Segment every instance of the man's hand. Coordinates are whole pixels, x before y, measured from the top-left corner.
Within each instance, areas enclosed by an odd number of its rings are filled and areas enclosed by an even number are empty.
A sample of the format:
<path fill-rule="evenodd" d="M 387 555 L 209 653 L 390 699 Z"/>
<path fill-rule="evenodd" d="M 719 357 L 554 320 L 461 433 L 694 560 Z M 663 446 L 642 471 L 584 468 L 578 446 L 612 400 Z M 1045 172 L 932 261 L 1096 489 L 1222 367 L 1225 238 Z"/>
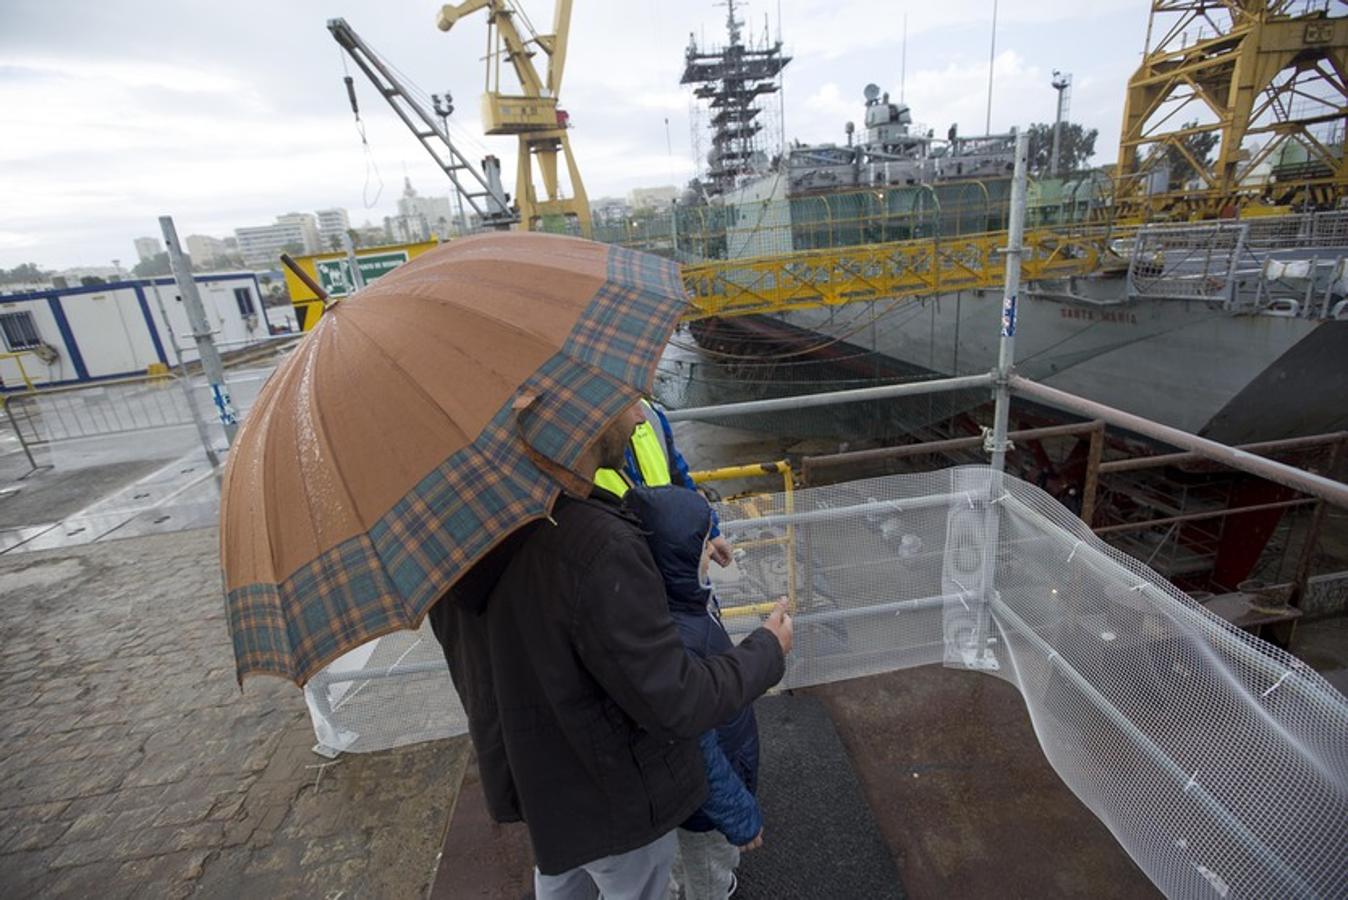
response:
<path fill-rule="evenodd" d="M 752 841 L 747 844 L 740 846 L 739 850 L 743 852 L 748 852 L 760 848 L 763 844 L 763 830 L 760 829 L 759 833 Z"/>
<path fill-rule="evenodd" d="M 783 655 L 789 654 L 792 648 L 793 634 L 792 618 L 787 612 L 787 600 L 779 600 L 763 626 L 775 635 L 782 648 Z"/>
<path fill-rule="evenodd" d="M 710 556 L 713 561 L 723 568 L 729 565 L 733 558 L 731 547 L 728 541 L 722 536 L 718 535 L 710 540 Z"/>

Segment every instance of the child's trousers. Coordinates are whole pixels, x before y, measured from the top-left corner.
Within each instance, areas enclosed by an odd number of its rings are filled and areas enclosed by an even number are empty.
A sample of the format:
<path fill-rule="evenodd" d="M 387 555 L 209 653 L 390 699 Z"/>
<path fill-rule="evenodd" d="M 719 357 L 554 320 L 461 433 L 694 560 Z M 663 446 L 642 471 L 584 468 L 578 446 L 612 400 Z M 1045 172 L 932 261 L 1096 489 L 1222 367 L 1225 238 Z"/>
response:
<path fill-rule="evenodd" d="M 679 828 L 676 832 L 678 840 L 678 849 L 674 865 L 674 879 L 681 888 L 684 900 L 725 900 L 734 882 L 734 873 L 740 861 L 740 851 L 718 831 L 694 832 Z"/>

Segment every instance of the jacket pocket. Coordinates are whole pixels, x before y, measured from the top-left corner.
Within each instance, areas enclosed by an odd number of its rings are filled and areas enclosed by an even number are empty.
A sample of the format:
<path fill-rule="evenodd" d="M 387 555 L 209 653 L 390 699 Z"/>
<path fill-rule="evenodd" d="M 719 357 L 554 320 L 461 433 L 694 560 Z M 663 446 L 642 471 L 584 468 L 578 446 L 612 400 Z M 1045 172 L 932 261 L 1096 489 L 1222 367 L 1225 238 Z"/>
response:
<path fill-rule="evenodd" d="M 647 796 L 651 825 L 679 825 L 671 820 L 685 804 L 689 797 L 704 789 L 705 780 L 702 776 L 701 756 L 694 743 L 685 741 L 665 742 L 643 732 L 634 739 L 631 746 L 633 760 L 638 769 Z"/>
<path fill-rule="evenodd" d="M 634 736 L 630 746 L 633 760 L 639 773 L 647 800 L 650 824 L 654 825 L 661 821 L 663 811 L 668 808 L 671 799 L 676 793 L 677 787 L 666 757 L 667 745 L 644 732 Z"/>

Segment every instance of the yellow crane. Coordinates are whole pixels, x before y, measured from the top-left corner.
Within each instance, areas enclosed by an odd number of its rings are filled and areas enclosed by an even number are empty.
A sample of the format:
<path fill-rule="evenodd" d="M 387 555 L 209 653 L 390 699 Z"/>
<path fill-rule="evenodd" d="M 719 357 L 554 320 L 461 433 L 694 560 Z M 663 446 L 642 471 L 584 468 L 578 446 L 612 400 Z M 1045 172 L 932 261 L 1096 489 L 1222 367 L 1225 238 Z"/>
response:
<path fill-rule="evenodd" d="M 1348 20 L 1341 2 L 1333 10 L 1287 0 L 1151 0 L 1146 52 L 1127 89 L 1120 142 L 1115 213 L 1124 218 L 1202 218 L 1236 214 L 1261 203 L 1277 207 L 1333 207 L 1348 191 L 1348 163 L 1343 152 L 1344 123 L 1348 118 Z M 1209 142 L 1216 156 L 1210 161 L 1194 155 L 1195 140 Z M 1181 179 L 1163 167 L 1174 162 L 1186 177 Z"/>
<path fill-rule="evenodd" d="M 567 137 L 568 116 L 557 104 L 566 57 L 572 0 L 557 0 L 552 33 L 536 34 L 520 6 L 510 0 L 467 0 L 461 3 L 443 5 L 437 17 L 437 28 L 447 32 L 462 18 L 484 9 L 488 18 L 487 68 L 482 117 L 487 135 L 517 135 L 518 155 L 515 197 L 523 227 L 539 231 L 546 219 L 563 218 L 586 238 L 592 234 L 587 196 Z M 509 62 L 518 80 L 520 94 L 501 91 L 501 58 Z M 561 195 L 558 174 L 558 154 L 564 157 L 571 190 L 569 198 Z M 548 57 L 546 77 L 541 77 L 533 62 L 537 47 Z M 533 167 L 536 158 L 545 196 L 541 200 L 535 187 Z"/>

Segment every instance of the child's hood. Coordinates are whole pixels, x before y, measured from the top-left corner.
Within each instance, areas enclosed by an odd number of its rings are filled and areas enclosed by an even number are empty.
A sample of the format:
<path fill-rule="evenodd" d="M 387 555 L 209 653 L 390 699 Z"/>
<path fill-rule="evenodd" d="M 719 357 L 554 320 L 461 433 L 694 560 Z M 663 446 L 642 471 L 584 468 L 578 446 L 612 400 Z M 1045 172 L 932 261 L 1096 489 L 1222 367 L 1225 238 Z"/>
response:
<path fill-rule="evenodd" d="M 701 586 L 699 572 L 703 548 L 711 529 L 711 509 L 706 500 L 695 491 L 681 486 L 635 487 L 626 493 L 624 500 L 629 509 L 640 518 L 655 562 L 663 577 L 671 609 L 704 610 L 708 599 L 706 590 Z"/>

